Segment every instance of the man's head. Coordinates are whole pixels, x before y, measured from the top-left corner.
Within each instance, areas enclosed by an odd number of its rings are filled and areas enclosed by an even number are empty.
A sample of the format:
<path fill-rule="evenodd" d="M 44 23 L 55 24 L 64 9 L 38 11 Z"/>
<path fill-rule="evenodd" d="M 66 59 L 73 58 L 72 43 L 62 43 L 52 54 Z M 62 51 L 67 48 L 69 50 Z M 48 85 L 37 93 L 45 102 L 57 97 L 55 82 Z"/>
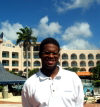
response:
<path fill-rule="evenodd" d="M 40 45 L 40 50 L 39 55 L 41 59 L 42 63 L 42 68 L 48 69 L 49 70 L 53 70 L 57 65 L 59 58 L 60 45 L 59 44 L 54 38 L 47 38 L 43 40 Z"/>

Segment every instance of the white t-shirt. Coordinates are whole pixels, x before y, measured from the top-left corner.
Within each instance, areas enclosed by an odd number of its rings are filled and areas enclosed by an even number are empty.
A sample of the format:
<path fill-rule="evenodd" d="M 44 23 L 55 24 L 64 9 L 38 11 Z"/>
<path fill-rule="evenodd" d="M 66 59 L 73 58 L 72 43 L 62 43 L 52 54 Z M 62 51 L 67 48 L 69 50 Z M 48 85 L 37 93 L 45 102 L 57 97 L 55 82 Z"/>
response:
<path fill-rule="evenodd" d="M 45 76 L 41 71 L 40 71 L 29 78 L 25 83 L 23 87 L 22 94 L 22 101 L 23 107 L 83 107 L 84 95 L 83 91 L 83 87 L 80 79 L 77 75 L 76 73 L 66 70 L 65 70 L 60 67 L 59 66 L 59 71 L 55 78 L 53 79 L 50 77 Z"/>

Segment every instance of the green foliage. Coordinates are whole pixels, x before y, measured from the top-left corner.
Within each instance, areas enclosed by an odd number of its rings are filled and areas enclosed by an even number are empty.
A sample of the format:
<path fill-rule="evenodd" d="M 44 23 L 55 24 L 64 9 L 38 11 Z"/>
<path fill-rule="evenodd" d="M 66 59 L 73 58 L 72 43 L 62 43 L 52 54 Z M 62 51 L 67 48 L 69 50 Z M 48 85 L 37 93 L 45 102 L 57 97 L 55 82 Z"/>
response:
<path fill-rule="evenodd" d="M 0 86 L 0 93 L 2 91 L 3 87 L 4 86 Z"/>
<path fill-rule="evenodd" d="M 93 83 L 94 86 L 96 87 L 100 87 L 100 80 L 94 80 Z"/>
<path fill-rule="evenodd" d="M 98 66 L 91 68 L 90 72 L 92 73 L 92 76 L 91 76 L 93 80 L 100 80 L 100 65 L 96 65 Z"/>
<path fill-rule="evenodd" d="M 31 28 L 25 27 L 26 28 L 22 28 L 21 27 L 20 32 L 17 32 L 18 38 L 16 41 L 16 44 L 20 44 L 20 42 L 22 46 L 23 45 L 26 55 L 26 59 L 27 65 L 26 64 L 27 73 L 26 77 L 28 78 L 28 48 L 30 48 L 30 47 L 35 45 L 37 40 L 37 37 L 31 35 L 33 35 L 33 32 Z"/>
<path fill-rule="evenodd" d="M 100 87 L 100 65 L 96 65 L 98 66 L 91 68 L 90 72 L 92 73 L 91 78 L 92 76 L 93 82 L 94 87 Z"/>
<path fill-rule="evenodd" d="M 28 75 L 29 77 L 33 75 L 34 74 L 40 70 L 37 68 L 36 69 L 30 70 L 29 69 Z"/>
<path fill-rule="evenodd" d="M 22 42 L 23 43 L 23 47 L 26 49 L 32 45 L 36 43 L 37 39 L 37 37 L 33 36 L 32 37 L 33 32 L 31 28 L 25 27 L 26 28 L 22 28 L 21 27 L 20 32 L 17 32 L 18 38 L 16 41 L 16 44 L 18 44 Z"/>
<path fill-rule="evenodd" d="M 74 67 L 70 68 L 72 67 L 69 67 L 64 69 L 72 71 L 74 72 L 78 72 L 80 68 Z"/>

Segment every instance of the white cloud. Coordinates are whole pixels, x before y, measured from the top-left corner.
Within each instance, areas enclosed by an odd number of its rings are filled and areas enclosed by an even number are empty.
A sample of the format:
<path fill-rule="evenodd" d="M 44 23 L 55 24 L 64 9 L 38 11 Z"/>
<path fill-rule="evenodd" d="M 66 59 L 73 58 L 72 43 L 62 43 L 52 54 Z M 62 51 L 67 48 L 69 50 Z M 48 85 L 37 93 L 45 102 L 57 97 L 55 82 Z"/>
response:
<path fill-rule="evenodd" d="M 39 35 L 39 31 L 35 28 L 32 28 L 33 34 L 33 36 L 37 37 Z"/>
<path fill-rule="evenodd" d="M 82 39 L 77 39 L 72 41 L 67 45 L 63 45 L 62 47 L 63 49 L 72 50 L 90 50 L 97 49 L 97 47 L 89 43 L 89 42 Z"/>
<path fill-rule="evenodd" d="M 46 16 L 44 17 L 40 20 L 40 22 L 38 28 L 39 37 L 40 36 L 45 36 L 43 37 L 50 36 L 54 36 L 56 34 L 60 34 L 61 32 L 61 26 L 58 22 L 54 22 L 48 23 L 49 21 L 48 17 Z"/>
<path fill-rule="evenodd" d="M 69 2 L 62 0 L 60 3 L 60 5 L 56 4 L 57 10 L 59 12 L 63 12 L 74 9 L 78 8 L 82 8 L 85 9 L 89 7 L 94 3 L 100 3 L 100 0 L 70 0 L 70 2 Z"/>
<path fill-rule="evenodd" d="M 81 50 L 86 49 L 96 49 L 96 47 L 95 46 L 91 44 L 86 40 L 84 39 L 87 39 L 92 36 L 92 31 L 90 29 L 90 25 L 88 23 L 84 22 L 80 23 L 76 23 L 72 26 L 68 27 L 65 31 L 63 35 L 61 33 L 61 25 L 57 22 L 50 22 L 49 24 L 49 18 L 47 16 L 43 17 L 40 21 L 39 26 L 38 24 L 37 28 L 32 28 L 34 35 L 41 38 L 41 37 L 46 38 L 44 37 L 52 36 L 57 39 L 57 37 L 59 41 L 63 41 L 63 43 L 67 43 L 66 47 L 64 44 L 63 48 L 68 49 L 83 49 Z M 18 32 L 20 28 L 22 28 L 24 27 L 20 24 L 19 23 L 11 24 L 7 21 L 3 22 L 1 24 L 0 32 L 4 32 L 4 39 L 7 40 L 11 40 L 12 42 L 16 40 L 18 36 L 16 33 L 17 32 Z M 63 36 L 60 36 L 61 35 Z"/>
<path fill-rule="evenodd" d="M 19 31 L 19 29 L 23 27 L 22 25 L 18 23 L 12 24 L 11 24 L 7 21 L 1 23 L 1 27 L 0 32 L 3 32 L 4 34 L 4 40 L 9 40 L 13 41 L 17 39 L 18 35 L 15 33 Z"/>
<path fill-rule="evenodd" d="M 91 36 L 92 34 L 91 30 L 90 29 L 90 25 L 87 23 L 81 22 L 83 23 L 76 23 L 72 26 L 67 28 L 62 36 L 64 40 L 71 40 L 81 37 L 82 38 L 86 38 Z"/>
<path fill-rule="evenodd" d="M 98 3 L 100 3 L 100 0 L 97 0 Z"/>

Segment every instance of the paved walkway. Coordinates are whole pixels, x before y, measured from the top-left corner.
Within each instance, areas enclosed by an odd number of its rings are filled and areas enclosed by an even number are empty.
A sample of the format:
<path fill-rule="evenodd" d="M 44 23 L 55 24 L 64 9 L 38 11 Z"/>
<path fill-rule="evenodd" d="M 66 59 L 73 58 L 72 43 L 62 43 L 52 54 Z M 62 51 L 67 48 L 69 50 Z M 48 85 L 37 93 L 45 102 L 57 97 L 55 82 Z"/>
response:
<path fill-rule="evenodd" d="M 20 104 L 0 104 L 0 107 L 22 107 L 22 105 Z"/>
<path fill-rule="evenodd" d="M 2 99 L 4 98 L 0 98 L 0 101 L 11 102 L 17 102 L 21 103 L 21 96 L 11 96 L 13 97 Z"/>
<path fill-rule="evenodd" d="M 0 107 L 22 107 L 21 100 L 21 96 L 12 96 L 14 97 L 4 99 L 0 98 Z M 84 107 L 100 107 L 100 104 L 84 104 Z"/>
<path fill-rule="evenodd" d="M 0 107 L 22 107 L 22 104 L 0 104 Z M 84 107 L 100 107 L 100 104 L 85 104 Z"/>

